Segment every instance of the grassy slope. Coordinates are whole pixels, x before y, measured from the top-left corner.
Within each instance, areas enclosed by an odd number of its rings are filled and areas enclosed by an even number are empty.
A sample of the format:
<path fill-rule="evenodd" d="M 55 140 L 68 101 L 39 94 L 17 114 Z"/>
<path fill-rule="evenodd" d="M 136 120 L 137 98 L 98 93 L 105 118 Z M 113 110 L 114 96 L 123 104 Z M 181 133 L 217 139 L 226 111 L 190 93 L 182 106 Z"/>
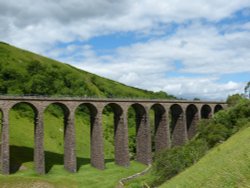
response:
<path fill-rule="evenodd" d="M 213 149 L 204 157 L 196 164 L 175 177 L 161 186 L 162 187 L 186 187 L 190 188 L 194 187 L 209 187 L 213 188 L 220 187 L 250 187 L 250 151 L 249 147 L 250 139 L 250 127 L 242 130 L 234 135 L 228 140 L 224 143 L 218 146 Z"/>
<path fill-rule="evenodd" d="M 109 142 L 104 139 L 105 148 L 106 168 L 103 172 L 91 167 L 89 163 L 90 147 L 90 132 L 87 118 L 76 116 L 75 127 L 76 125 L 76 147 L 79 171 L 75 174 L 70 174 L 63 169 L 63 120 L 54 116 L 49 113 L 45 113 L 45 152 L 46 168 L 48 169 L 48 173 L 44 176 L 37 176 L 33 169 L 34 165 L 33 160 L 33 148 L 34 140 L 33 131 L 34 131 L 32 119 L 27 117 L 21 117 L 17 111 L 13 110 L 12 109 L 10 117 L 10 131 L 11 157 L 11 167 L 14 174 L 7 176 L 0 175 L 0 187 L 32 187 L 36 186 L 51 187 L 114 187 L 120 178 L 133 174 L 144 169 L 144 165 L 132 161 L 129 168 L 120 167 L 114 164 L 113 159 L 113 147 Z M 105 116 L 106 120 L 113 117 Z M 20 166 L 22 170 L 17 171 Z M 108 122 L 105 126 L 110 126 Z"/>
<path fill-rule="evenodd" d="M 39 177 L 35 175 L 33 160 L 34 131 L 32 118 L 23 117 L 16 111 L 12 109 L 10 118 L 11 170 L 16 173 L 8 177 L 0 175 L 0 187 L 9 187 L 13 186 L 26 187 L 33 186 L 33 181 L 44 186 L 58 185 L 58 187 L 74 187 L 78 186 L 83 187 L 89 186 L 97 187 L 101 183 L 103 187 L 113 187 L 120 178 L 142 170 L 144 166 L 135 162 L 128 168 L 117 167 L 113 162 L 113 157 L 114 148 L 112 143 L 113 135 L 109 135 L 113 120 L 112 114 L 103 115 L 104 133 L 106 133 L 104 141 L 105 152 L 105 156 L 107 163 L 107 170 L 103 171 L 99 171 L 89 166 L 90 146 L 90 133 L 88 117 L 82 117 L 76 116 L 76 151 L 78 159 L 78 166 L 80 169 L 78 174 L 70 175 L 63 170 L 63 122 L 62 118 L 57 118 L 49 113 L 45 113 L 45 138 L 44 140 L 46 167 L 49 173 L 45 176 Z M 101 97 L 113 96 L 124 97 L 159 98 L 160 96 L 156 95 L 152 92 L 129 87 L 124 85 L 86 72 L 44 57 L 14 47 L 0 42 L 0 70 L 14 70 L 17 74 L 12 75 L 10 79 L 3 80 L 4 76 L 0 74 L 0 89 L 4 89 L 4 83 L 7 88 L 6 93 L 11 94 L 28 93 L 23 90 L 23 86 L 29 86 L 32 77 L 25 81 L 20 81 L 29 76 L 26 69 L 30 61 L 38 62 L 47 67 L 55 68 L 57 72 L 63 76 L 65 72 L 75 78 L 84 88 L 79 88 L 80 94 L 89 94 Z M 54 95 L 60 95 L 60 91 L 59 92 Z M 21 167 L 22 170 L 16 171 Z M 131 128 L 130 131 L 135 132 Z M 106 131 L 108 127 L 109 131 Z"/>
<path fill-rule="evenodd" d="M 4 43 L 0 42 L 0 93 L 6 94 L 37 94 L 58 95 L 83 96 L 114 97 L 128 97 L 151 98 L 174 98 L 174 97 L 166 94 L 153 92 L 135 88 L 92 74 L 63 63 L 20 49 Z M 28 66 L 33 65 L 32 71 Z M 47 86 L 49 90 L 45 90 Z"/>

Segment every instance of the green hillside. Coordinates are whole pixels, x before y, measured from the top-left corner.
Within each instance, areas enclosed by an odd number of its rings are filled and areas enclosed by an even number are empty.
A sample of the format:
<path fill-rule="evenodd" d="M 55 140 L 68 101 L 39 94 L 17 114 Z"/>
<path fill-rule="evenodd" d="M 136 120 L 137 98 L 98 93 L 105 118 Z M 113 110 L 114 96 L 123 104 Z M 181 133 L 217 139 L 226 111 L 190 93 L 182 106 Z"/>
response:
<path fill-rule="evenodd" d="M 155 92 L 143 90 L 127 86 L 123 84 L 107 79 L 101 77 L 76 68 L 69 65 L 23 50 L 2 42 L 0 42 L 0 94 L 20 94 L 43 95 L 51 95 L 55 96 L 60 95 L 78 96 L 99 97 L 123 97 L 130 98 L 128 97 L 137 98 L 174 98 L 174 96 L 169 95 L 164 92 Z"/>
<path fill-rule="evenodd" d="M 228 140 L 224 143 L 214 148 L 204 157 L 197 163 L 161 186 L 163 188 L 179 187 L 182 188 L 186 187 L 190 188 L 203 187 L 213 188 L 228 187 L 240 187 L 245 188 L 250 187 L 250 151 L 249 147 L 250 139 L 250 127 L 246 128 L 247 129 L 242 130 L 234 135 Z"/>
<path fill-rule="evenodd" d="M 70 174 L 63 169 L 63 131 L 64 127 L 63 112 L 59 106 L 51 105 L 46 109 L 44 119 L 44 134 L 45 162 L 47 174 L 44 176 L 37 176 L 33 169 L 34 165 L 33 159 L 34 133 L 34 113 L 31 107 L 26 104 L 19 104 L 12 109 L 10 113 L 10 169 L 12 174 L 9 176 L 0 175 L 0 187 L 101 187 L 114 187 L 120 178 L 133 174 L 144 169 L 145 166 L 132 161 L 129 168 L 118 167 L 114 163 L 114 151 L 113 134 L 114 130 L 112 109 L 106 107 L 103 113 L 104 145 L 106 169 L 103 172 L 95 169 L 90 166 L 90 134 L 89 113 L 87 109 L 83 107 L 79 108 L 76 113 L 75 125 L 76 133 L 76 149 L 78 170 L 77 174 Z M 114 97 L 137 98 L 175 98 L 163 92 L 153 92 L 130 87 L 125 85 L 84 71 L 63 63 L 17 48 L 5 43 L 0 42 L 0 95 L 22 95 L 71 96 L 98 97 Z M 135 112 L 130 108 L 128 118 L 129 124 L 130 152 L 135 146 Z"/>

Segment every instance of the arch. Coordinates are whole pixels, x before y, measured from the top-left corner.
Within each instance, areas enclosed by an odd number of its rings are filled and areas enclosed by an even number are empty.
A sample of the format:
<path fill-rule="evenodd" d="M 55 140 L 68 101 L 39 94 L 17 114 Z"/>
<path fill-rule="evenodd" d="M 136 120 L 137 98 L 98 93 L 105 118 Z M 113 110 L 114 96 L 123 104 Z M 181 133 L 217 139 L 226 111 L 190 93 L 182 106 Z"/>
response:
<path fill-rule="evenodd" d="M 91 131 L 97 115 L 98 111 L 95 105 L 91 103 L 80 103 L 76 108 L 74 113 L 76 117 L 81 117 L 81 121 L 78 120 L 80 119 L 76 119 L 75 127 L 76 131 L 76 145 L 77 165 L 77 169 L 79 170 L 81 166 L 85 164 L 90 162 L 91 154 L 91 149 L 94 149 L 91 146 L 92 142 L 91 141 L 92 136 Z"/>
<path fill-rule="evenodd" d="M 11 105 L 13 106 L 10 106 L 10 110 L 18 106 L 19 105 L 24 104 L 32 108 L 32 109 L 35 114 L 35 116 L 38 112 L 38 110 L 36 106 L 32 103 L 24 101 L 25 102 L 18 102 Z M 20 108 L 23 109 L 23 107 Z"/>
<path fill-rule="evenodd" d="M 54 164 L 59 162 L 63 157 L 64 168 L 69 171 L 72 172 L 76 172 L 76 167 L 75 146 L 75 140 L 74 119 L 74 113 L 71 113 L 70 109 L 66 104 L 59 102 L 53 102 L 49 104 L 48 104 L 43 112 L 48 111 L 58 118 L 59 118 L 61 114 L 63 117 L 63 126 L 62 130 L 60 129 L 54 130 L 56 131 L 62 131 L 63 133 L 62 140 L 63 138 L 64 154 L 62 158 L 60 154 L 51 154 L 51 152 L 46 152 L 45 157 L 50 158 L 50 163 L 46 163 L 46 170 L 47 172 L 51 169 Z M 56 133 L 51 133 L 50 137 L 53 137 L 58 136 L 58 132 L 55 134 Z M 55 159 L 52 159 L 52 155 L 56 155 L 58 156 L 56 162 Z M 59 147 L 58 149 L 57 153 L 58 151 L 59 153 Z"/>
<path fill-rule="evenodd" d="M 120 116 L 123 114 L 123 109 L 119 104 L 115 103 L 109 103 L 105 105 L 104 108 L 108 106 L 110 106 L 115 114 L 115 115 Z"/>
<path fill-rule="evenodd" d="M 80 106 L 86 106 L 90 113 L 90 116 L 96 116 L 97 112 L 98 112 L 97 108 L 94 104 L 90 103 L 81 103 L 76 107 L 75 112 L 76 114 L 76 110 L 80 108 L 82 107 Z"/>
<path fill-rule="evenodd" d="M 129 165 L 129 161 L 128 142 L 128 134 L 127 121 L 126 114 L 123 109 L 119 104 L 115 103 L 109 103 L 104 106 L 103 111 L 108 109 L 113 111 L 113 124 L 111 130 L 113 131 L 114 136 L 112 141 L 114 145 L 114 153 L 115 163 L 122 166 L 127 166 Z M 107 130 L 111 128 L 105 127 L 106 129 L 104 130 Z"/>
<path fill-rule="evenodd" d="M 205 104 L 201 107 L 201 118 L 203 119 L 207 119 L 211 118 L 212 114 L 212 109 L 209 105 Z"/>
<path fill-rule="evenodd" d="M 66 104 L 59 102 L 51 102 L 53 103 L 49 103 L 45 108 L 44 110 L 45 112 L 48 108 L 49 109 L 50 106 L 53 105 L 59 106 L 63 111 L 64 114 L 63 115 L 67 117 L 69 115 L 70 111 L 70 110 Z"/>
<path fill-rule="evenodd" d="M 187 131 L 188 139 L 190 139 L 195 135 L 196 131 L 197 125 L 199 118 L 198 108 L 193 104 L 191 104 L 187 106 L 186 111 L 186 115 Z"/>
<path fill-rule="evenodd" d="M 88 109 L 89 113 L 89 123 L 90 127 L 89 131 L 90 135 L 90 161 L 92 166 L 99 169 L 104 169 L 104 162 L 103 143 L 102 123 L 102 109 L 97 106 L 96 104 L 90 103 L 80 103 L 76 109 L 83 107 L 85 107 Z"/>
<path fill-rule="evenodd" d="M 157 152 L 161 150 L 169 147 L 168 127 L 167 124 L 166 109 L 161 104 L 157 103 L 151 106 L 151 108 L 154 112 L 154 130 L 152 138 L 153 139 L 152 148 Z"/>
<path fill-rule="evenodd" d="M 184 112 L 182 108 L 179 104 L 173 104 L 170 108 L 170 112 L 171 120 L 170 124 L 171 140 L 171 145 L 173 146 L 182 145 L 186 142 L 187 138 L 186 126 L 185 123 Z"/>
<path fill-rule="evenodd" d="M 9 167 L 10 173 L 16 173 L 19 169 L 24 167 L 25 164 L 27 169 L 26 163 L 35 163 L 35 169 L 37 166 L 35 154 L 37 150 L 37 148 L 33 146 L 36 141 L 36 134 L 37 124 L 38 110 L 34 104 L 27 102 L 18 102 L 11 105 L 9 109 L 9 132 L 10 140 L 9 144 L 10 154 L 9 152 L 10 165 Z M 14 137 L 17 132 L 22 139 Z M 14 115 L 12 110 L 16 111 Z M 17 159 L 16 155 L 18 157 L 18 161 Z M 17 114 L 15 114 L 18 113 L 18 117 Z"/>
<path fill-rule="evenodd" d="M 216 113 L 220 111 L 220 110 L 224 110 L 223 109 L 222 105 L 218 104 L 214 107 L 214 113 Z"/>
<path fill-rule="evenodd" d="M 144 106 L 138 103 L 135 103 L 131 104 L 131 106 L 134 110 L 136 115 L 135 120 L 136 118 L 136 140 L 136 155 L 135 159 L 140 162 L 144 164 L 150 164 L 152 160 L 151 151 L 151 137 L 149 119 L 148 112 Z"/>

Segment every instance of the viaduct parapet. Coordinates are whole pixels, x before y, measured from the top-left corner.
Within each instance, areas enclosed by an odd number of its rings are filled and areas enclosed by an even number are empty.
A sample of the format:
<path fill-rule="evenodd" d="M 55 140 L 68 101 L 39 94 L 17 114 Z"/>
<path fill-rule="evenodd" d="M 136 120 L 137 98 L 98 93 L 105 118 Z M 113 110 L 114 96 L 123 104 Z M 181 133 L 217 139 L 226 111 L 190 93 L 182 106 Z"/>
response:
<path fill-rule="evenodd" d="M 9 133 L 9 113 L 12 108 L 18 104 L 23 103 L 30 105 L 35 112 L 34 133 L 34 157 L 35 169 L 38 174 L 45 174 L 44 139 L 44 112 L 49 105 L 56 104 L 60 106 L 64 111 L 65 126 L 64 127 L 64 168 L 71 172 L 77 172 L 77 165 L 75 149 L 75 112 L 78 107 L 83 105 L 89 109 L 90 117 L 91 163 L 92 166 L 100 169 L 105 169 L 104 156 L 103 136 L 102 119 L 103 109 L 108 105 L 113 109 L 114 115 L 114 139 L 115 163 L 122 166 L 129 166 L 128 131 L 127 111 L 131 107 L 136 111 L 136 160 L 144 164 L 150 164 L 152 161 L 151 131 L 149 117 L 149 112 L 152 108 L 155 113 L 154 134 L 155 152 L 159 151 L 166 148 L 184 144 L 187 140 L 192 138 L 196 132 L 197 120 L 204 118 L 210 118 L 213 114 L 227 106 L 225 102 L 205 101 L 169 100 L 157 99 L 120 99 L 68 98 L 32 97 L 16 97 L 0 96 L 0 111 L 2 115 L 2 119 L 0 123 L 1 127 L 1 142 L 0 171 L 4 174 L 10 174 L 10 168 Z"/>

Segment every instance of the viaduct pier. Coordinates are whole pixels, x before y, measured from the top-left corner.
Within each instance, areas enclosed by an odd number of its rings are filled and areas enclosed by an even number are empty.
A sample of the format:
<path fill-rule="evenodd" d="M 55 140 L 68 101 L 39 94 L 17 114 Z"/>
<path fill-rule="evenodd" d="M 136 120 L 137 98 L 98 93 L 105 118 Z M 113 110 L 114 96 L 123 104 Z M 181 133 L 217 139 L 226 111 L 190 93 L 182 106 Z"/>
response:
<path fill-rule="evenodd" d="M 204 118 L 210 118 L 215 113 L 222 109 L 226 108 L 227 104 L 223 102 L 209 101 L 166 100 L 160 99 L 119 99 L 109 98 L 105 99 L 91 98 L 71 98 L 67 97 L 63 98 L 43 97 L 22 97 L 0 96 L 1 130 L 1 142 L 0 171 L 4 174 L 10 174 L 10 168 L 9 133 L 9 113 L 12 108 L 20 103 L 24 103 L 32 107 L 35 115 L 34 128 L 34 157 L 35 169 L 38 174 L 45 174 L 44 139 L 44 112 L 49 105 L 54 104 L 58 105 L 64 110 L 64 168 L 72 173 L 77 171 L 75 147 L 75 113 L 79 106 L 85 106 L 89 109 L 90 117 L 91 165 L 99 169 L 105 169 L 104 156 L 102 119 L 103 110 L 106 106 L 110 106 L 113 110 L 114 114 L 114 147 L 115 163 L 122 166 L 128 166 L 130 162 L 128 144 L 128 125 L 127 112 L 130 107 L 134 108 L 136 115 L 136 160 L 144 164 L 150 164 L 152 161 L 152 148 L 151 131 L 149 117 L 149 110 L 154 110 L 155 117 L 154 128 L 154 135 L 155 151 L 159 151 L 163 149 L 183 144 L 194 136 L 196 130 L 197 120 Z"/>

